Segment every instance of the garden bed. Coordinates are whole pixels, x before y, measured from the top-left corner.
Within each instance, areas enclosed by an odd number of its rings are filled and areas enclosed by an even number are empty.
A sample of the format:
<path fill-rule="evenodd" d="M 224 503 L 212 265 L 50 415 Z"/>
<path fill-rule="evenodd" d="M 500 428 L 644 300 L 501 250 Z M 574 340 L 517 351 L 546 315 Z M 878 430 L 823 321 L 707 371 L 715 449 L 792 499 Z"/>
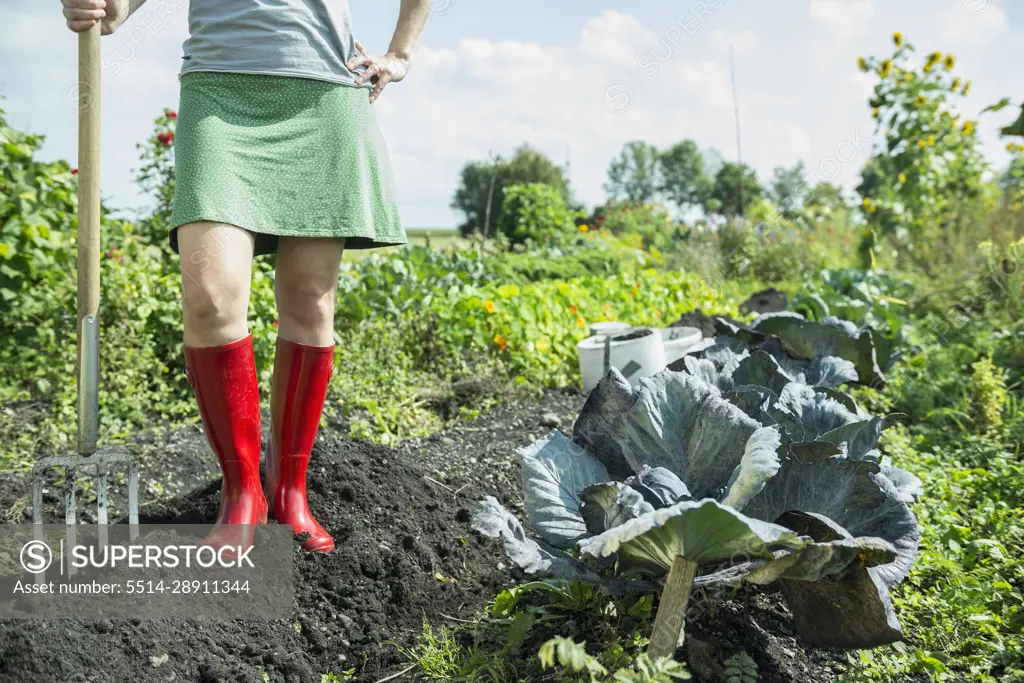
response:
<path fill-rule="evenodd" d="M 457 423 L 439 434 L 389 448 L 325 435 L 317 444 L 309 484 L 312 508 L 338 542 L 339 550 L 327 556 L 295 555 L 296 609 L 293 620 L 232 622 L 112 621 L 0 622 L 0 679 L 7 681 L 220 681 L 320 683 L 322 674 L 356 668 L 358 681 L 376 681 L 406 668 L 411 660 L 401 650 L 413 647 L 424 621 L 451 627 L 474 617 L 499 590 L 517 580 L 497 543 L 470 530 L 468 509 L 481 495 L 492 494 L 514 509 L 521 506 L 514 449 L 545 433 L 556 421 L 567 431 L 584 400 L 577 391 L 550 391 L 538 401 L 511 401 L 473 421 Z M 756 659 L 764 682 L 832 681 L 847 659 L 844 654 L 802 647 L 791 634 L 787 613 L 774 593 L 747 590 L 692 622 L 690 631 L 705 647 L 690 657 L 718 661 L 741 648 Z M 210 465 L 200 430 L 191 427 L 161 439 L 160 458 L 144 457 L 144 479 L 156 476 L 161 462 L 171 463 L 175 481 L 201 476 Z M 216 516 L 218 480 L 185 494 L 146 503 L 142 522 L 203 523 Z M 0 509 L 9 510 L 15 498 L 24 495 L 21 479 L 9 478 L 0 493 Z M 421 680 L 414 668 L 395 680 Z"/>

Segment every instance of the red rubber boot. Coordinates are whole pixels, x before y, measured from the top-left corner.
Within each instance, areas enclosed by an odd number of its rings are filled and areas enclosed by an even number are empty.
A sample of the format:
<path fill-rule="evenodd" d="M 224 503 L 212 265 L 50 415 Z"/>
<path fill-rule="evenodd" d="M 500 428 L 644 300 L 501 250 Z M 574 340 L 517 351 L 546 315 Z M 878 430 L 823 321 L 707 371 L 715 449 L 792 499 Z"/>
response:
<path fill-rule="evenodd" d="M 330 552 L 335 548 L 333 539 L 310 513 L 307 502 L 306 475 L 311 452 L 319 425 L 329 382 L 333 372 L 334 346 L 319 347 L 300 344 L 278 338 L 272 387 L 272 418 L 271 443 L 267 458 L 265 492 L 270 504 L 271 515 L 281 524 L 290 524 L 295 534 L 309 533 L 309 538 L 301 545 L 306 550 L 312 552 Z"/>
<path fill-rule="evenodd" d="M 191 347 L 183 345 L 189 382 L 195 394 L 210 445 L 217 457 L 223 476 L 219 509 L 214 529 L 203 542 L 218 549 L 224 546 L 251 547 L 254 531 L 251 525 L 267 523 L 267 502 L 260 484 L 259 463 L 262 440 L 257 376 L 251 334 L 243 339 L 216 347 Z M 232 554 L 225 550 L 224 556 Z"/>

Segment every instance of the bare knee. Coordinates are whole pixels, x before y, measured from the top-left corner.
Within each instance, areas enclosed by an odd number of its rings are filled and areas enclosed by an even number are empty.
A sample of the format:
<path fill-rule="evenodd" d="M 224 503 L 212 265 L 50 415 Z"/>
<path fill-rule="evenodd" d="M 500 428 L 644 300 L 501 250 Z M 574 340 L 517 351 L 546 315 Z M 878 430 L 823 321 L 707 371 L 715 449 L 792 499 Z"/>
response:
<path fill-rule="evenodd" d="M 183 299 L 184 322 L 187 334 L 191 332 L 204 338 L 225 336 L 229 339 L 220 339 L 218 343 L 225 343 L 244 336 L 243 329 L 247 329 L 246 315 L 248 306 L 247 289 L 223 284 L 216 286 L 195 283 L 191 286 L 186 286 Z"/>
<path fill-rule="evenodd" d="M 326 346 L 333 343 L 333 318 L 339 265 L 344 246 L 344 240 L 329 238 L 281 238 L 278 249 L 275 288 L 279 317 L 279 333 L 282 338 L 307 345 Z"/>
<path fill-rule="evenodd" d="M 248 232 L 234 226 L 205 222 L 184 225 L 179 230 L 179 251 L 181 255 L 185 344 L 195 346 L 214 346 L 240 339 L 248 333 L 247 314 L 251 269 L 253 238 Z"/>
<path fill-rule="evenodd" d="M 335 281 L 323 282 L 323 278 L 310 277 L 287 283 L 278 283 L 277 295 L 280 323 L 287 330 L 292 329 L 304 338 L 330 336 L 333 325 L 335 299 L 334 295 Z"/>

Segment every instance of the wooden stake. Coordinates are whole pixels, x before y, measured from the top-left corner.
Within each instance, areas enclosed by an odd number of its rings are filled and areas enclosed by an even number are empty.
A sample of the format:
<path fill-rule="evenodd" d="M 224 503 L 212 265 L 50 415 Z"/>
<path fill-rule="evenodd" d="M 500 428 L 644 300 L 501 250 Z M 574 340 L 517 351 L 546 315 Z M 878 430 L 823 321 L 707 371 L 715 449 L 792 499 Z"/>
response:
<path fill-rule="evenodd" d="M 677 648 L 684 622 L 686 609 L 698 567 L 697 563 L 677 555 L 669 572 L 659 605 L 648 651 L 649 656 L 653 659 L 672 656 Z"/>

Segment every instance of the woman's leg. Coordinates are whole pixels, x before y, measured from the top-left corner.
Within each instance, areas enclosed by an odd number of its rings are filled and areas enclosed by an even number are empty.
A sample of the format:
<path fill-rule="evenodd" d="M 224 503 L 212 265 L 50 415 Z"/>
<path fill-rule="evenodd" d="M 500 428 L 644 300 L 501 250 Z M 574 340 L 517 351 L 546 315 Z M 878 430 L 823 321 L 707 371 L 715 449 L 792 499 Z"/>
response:
<path fill-rule="evenodd" d="M 238 227 L 210 222 L 195 222 L 178 227 L 178 242 L 182 274 L 184 329 L 184 350 L 189 381 L 194 391 L 209 442 L 218 459 L 223 476 L 219 510 L 214 531 L 206 540 L 212 546 L 251 544 L 253 528 L 236 528 L 221 525 L 251 525 L 265 522 L 267 505 L 259 480 L 261 437 L 258 385 L 252 342 L 246 319 L 250 287 L 254 240 L 252 234 Z"/>
<path fill-rule="evenodd" d="M 296 534 L 310 534 L 302 546 L 313 552 L 330 552 L 334 547 L 334 541 L 309 512 L 306 493 L 306 473 L 334 364 L 333 321 L 338 272 L 344 246 L 343 238 L 313 238 L 281 237 L 277 252 L 275 287 L 279 321 L 271 401 L 272 424 L 271 447 L 267 460 L 266 492 L 273 517 L 282 524 L 290 524 Z"/>
<path fill-rule="evenodd" d="M 235 226 L 205 221 L 186 224 L 177 229 L 183 292 L 184 344 L 191 347 L 212 347 L 240 339 L 248 334 L 247 315 L 250 292 L 254 237 L 251 233 Z"/>

